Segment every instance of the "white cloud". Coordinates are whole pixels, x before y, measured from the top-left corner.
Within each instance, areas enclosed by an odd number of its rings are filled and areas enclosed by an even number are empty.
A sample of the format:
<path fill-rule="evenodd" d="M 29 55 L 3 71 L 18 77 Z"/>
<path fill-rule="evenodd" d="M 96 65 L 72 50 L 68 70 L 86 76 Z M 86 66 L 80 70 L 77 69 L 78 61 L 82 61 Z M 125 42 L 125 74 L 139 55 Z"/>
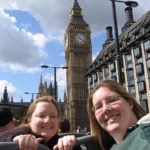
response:
<path fill-rule="evenodd" d="M 57 80 L 58 86 L 65 88 L 66 86 L 66 69 L 57 69 Z"/>
<path fill-rule="evenodd" d="M 43 34 L 39 33 L 35 34 L 30 33 L 32 32 L 27 32 L 27 34 L 34 42 L 36 46 L 40 48 L 44 47 L 47 41 L 48 41 L 47 37 Z"/>
<path fill-rule="evenodd" d="M 73 1 L 63 0 L 44 0 L 44 3 L 43 0 L 25 0 L 27 1 L 14 0 L 11 2 L 7 0 L 1 2 L 1 6 L 2 4 L 4 5 L 5 3 L 5 7 L 10 7 L 23 10 L 29 11 L 41 24 L 46 34 L 48 33 L 51 35 L 56 36 L 61 33 L 63 33 L 66 26 L 68 22 L 69 16 L 70 11 L 72 7 Z M 85 20 L 89 23 L 92 29 L 92 32 L 97 32 L 104 31 L 105 27 L 109 25 L 113 24 L 112 13 L 112 8 L 111 1 L 107 0 L 93 0 L 95 1 L 87 0 L 78 0 L 80 6 L 81 6 Z M 138 0 L 136 1 L 140 4 L 137 8 L 133 8 L 133 12 L 136 19 L 137 18 L 148 11 L 150 7 L 150 1 L 148 0 L 140 1 L 142 0 Z M 118 20 L 122 25 L 124 24 L 125 20 L 124 10 L 125 6 L 123 3 L 117 3 L 116 1 L 116 8 Z"/>
<path fill-rule="evenodd" d="M 0 28 L 0 37 L 1 41 L 0 46 L 0 67 L 6 67 L 12 70 L 24 71 L 29 72 L 37 70 L 36 67 L 37 65 L 39 68 L 40 61 L 47 57 L 47 55 L 41 48 L 45 45 L 46 39 L 46 38 L 44 35 L 40 34 L 35 34 L 35 35 L 24 30 L 20 30 L 20 29 L 16 27 L 14 23 L 16 22 L 15 19 L 11 19 L 14 17 L 10 17 L 3 12 L 1 12 L 0 15 L 0 23 L 1 21 Z"/>
<path fill-rule="evenodd" d="M 24 1 L 16 0 L 11 1 L 5 0 L 0 1 L 1 8 L 0 15 L 0 38 L 2 41 L 0 44 L 0 67 L 4 66 L 13 70 L 18 71 L 22 71 L 31 72 L 37 70 L 36 66 L 40 67 L 39 66 L 40 62 L 47 58 L 47 54 L 43 49 L 45 45 L 48 41 L 57 41 L 63 45 L 63 39 L 64 31 L 68 22 L 69 18 L 69 14 L 72 7 L 72 1 L 64 0 L 43 0 L 32 0 L 28 0 Z M 103 31 L 105 31 L 105 27 L 109 25 L 113 25 L 112 12 L 112 7 L 110 1 L 102 0 L 97 0 L 93 1 L 89 0 L 78 0 L 79 4 L 82 8 L 83 14 L 85 21 L 91 26 L 92 35 L 99 34 Z M 43 34 L 39 33 L 34 34 L 25 30 L 27 29 L 25 28 L 21 30 L 14 24 L 17 22 L 16 18 L 10 16 L 3 11 L 4 8 L 11 9 L 15 9 L 27 11 L 38 21 L 44 32 Z M 137 18 L 145 13 L 149 10 L 150 6 L 150 1 L 148 0 L 141 1 L 137 0 L 139 2 L 139 6 L 133 9 L 134 16 Z M 125 16 L 124 11 L 125 5 L 116 3 L 117 14 L 118 22 L 119 26 L 122 27 L 125 21 Z"/>

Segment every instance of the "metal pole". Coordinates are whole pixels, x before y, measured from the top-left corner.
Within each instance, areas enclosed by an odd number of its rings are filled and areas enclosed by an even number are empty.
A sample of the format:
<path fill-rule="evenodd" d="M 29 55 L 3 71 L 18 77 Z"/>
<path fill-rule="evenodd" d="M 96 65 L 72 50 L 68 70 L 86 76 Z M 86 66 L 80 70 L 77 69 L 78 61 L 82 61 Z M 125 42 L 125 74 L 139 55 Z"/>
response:
<path fill-rule="evenodd" d="M 116 58 L 118 73 L 118 82 L 122 83 L 121 68 L 120 53 L 119 40 L 118 29 L 117 20 L 116 11 L 115 0 L 110 0 L 112 3 L 113 16 L 114 26 L 115 33 L 116 45 Z"/>
<path fill-rule="evenodd" d="M 30 93 L 32 94 L 32 97 L 31 102 L 33 102 L 34 98 L 34 93 Z"/>
<path fill-rule="evenodd" d="M 41 94 L 39 93 L 35 93 L 25 92 L 25 94 L 31 94 L 32 95 L 31 100 L 32 103 L 34 100 L 34 94 Z"/>
<path fill-rule="evenodd" d="M 57 100 L 57 87 L 56 74 L 56 69 L 58 68 L 54 67 L 54 86 L 55 90 L 54 88 L 55 99 Z"/>
<path fill-rule="evenodd" d="M 57 82 L 56 69 L 59 68 L 64 69 L 68 69 L 68 67 L 53 67 L 46 65 L 41 65 L 41 68 L 53 68 L 54 70 L 54 94 L 56 101 L 58 97 L 57 86 Z"/>

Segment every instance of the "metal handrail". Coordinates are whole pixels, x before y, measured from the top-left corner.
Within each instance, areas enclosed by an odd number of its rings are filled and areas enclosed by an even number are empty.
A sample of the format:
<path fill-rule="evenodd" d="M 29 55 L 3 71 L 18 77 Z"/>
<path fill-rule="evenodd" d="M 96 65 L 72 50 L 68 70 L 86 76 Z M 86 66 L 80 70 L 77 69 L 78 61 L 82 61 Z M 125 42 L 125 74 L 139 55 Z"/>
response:
<path fill-rule="evenodd" d="M 17 142 L 0 142 L 0 150 L 19 150 L 19 146 Z M 38 148 L 37 150 L 51 150 L 49 148 L 44 145 L 39 143 Z"/>

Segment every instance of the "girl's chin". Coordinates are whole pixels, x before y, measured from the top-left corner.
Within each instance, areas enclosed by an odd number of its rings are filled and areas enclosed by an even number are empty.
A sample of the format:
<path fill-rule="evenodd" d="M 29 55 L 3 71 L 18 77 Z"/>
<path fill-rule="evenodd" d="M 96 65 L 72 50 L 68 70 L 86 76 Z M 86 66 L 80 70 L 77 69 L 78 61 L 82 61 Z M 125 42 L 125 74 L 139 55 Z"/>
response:
<path fill-rule="evenodd" d="M 44 137 L 48 134 L 45 132 L 41 132 L 41 134 L 40 135 Z"/>
<path fill-rule="evenodd" d="M 42 137 L 44 141 L 47 141 L 53 137 L 45 134 L 41 134 Z"/>
<path fill-rule="evenodd" d="M 114 132 L 118 130 L 120 126 L 118 125 L 120 124 L 114 123 L 116 124 L 112 124 L 107 127 L 107 131 L 110 132 Z"/>
<path fill-rule="evenodd" d="M 55 135 L 55 134 L 50 133 L 46 132 L 41 132 L 40 135 L 46 139 L 49 139 Z"/>

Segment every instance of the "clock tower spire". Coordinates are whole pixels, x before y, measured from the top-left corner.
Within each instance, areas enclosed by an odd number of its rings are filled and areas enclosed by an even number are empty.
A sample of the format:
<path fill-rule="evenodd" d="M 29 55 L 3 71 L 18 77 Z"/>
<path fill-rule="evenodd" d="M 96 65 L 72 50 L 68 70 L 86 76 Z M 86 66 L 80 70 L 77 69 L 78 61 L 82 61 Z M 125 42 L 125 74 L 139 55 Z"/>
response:
<path fill-rule="evenodd" d="M 86 107 L 88 92 L 88 87 L 87 80 L 85 77 L 86 74 L 88 69 L 92 62 L 91 38 L 91 32 L 89 26 L 85 21 L 82 14 L 82 10 L 77 0 L 74 0 L 73 6 L 70 12 L 70 16 L 68 25 L 65 32 L 64 38 L 65 46 L 65 50 L 66 66 L 68 67 L 67 72 L 67 96 L 66 109 L 65 107 L 67 118 L 71 121 L 72 129 L 72 130 L 76 129 L 79 125 L 82 129 L 88 126 L 88 118 L 86 112 L 87 112 Z"/>
<path fill-rule="evenodd" d="M 71 10 L 71 15 L 74 16 L 82 16 L 81 11 L 82 13 L 82 10 L 79 5 L 77 0 L 74 0 L 74 2 L 73 6 Z"/>

